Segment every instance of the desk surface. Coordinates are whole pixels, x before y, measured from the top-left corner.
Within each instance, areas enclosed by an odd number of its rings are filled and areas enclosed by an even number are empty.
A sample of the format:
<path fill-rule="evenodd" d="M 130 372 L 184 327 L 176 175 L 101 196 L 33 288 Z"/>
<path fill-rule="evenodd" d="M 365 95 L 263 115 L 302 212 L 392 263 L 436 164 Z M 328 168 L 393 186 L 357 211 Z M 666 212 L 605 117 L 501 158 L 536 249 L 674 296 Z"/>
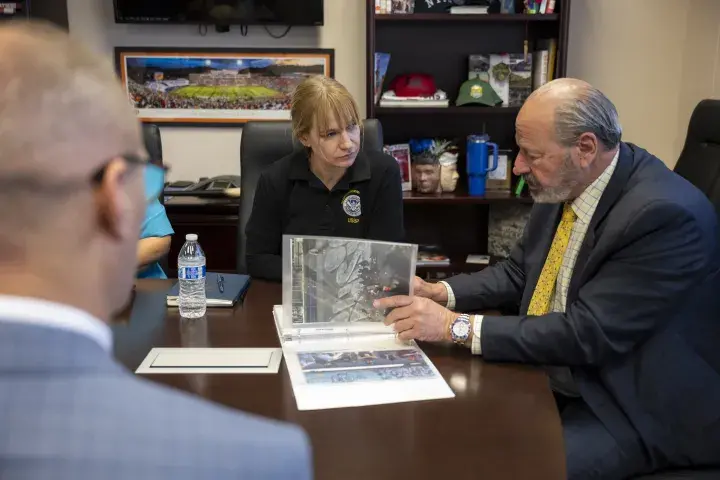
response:
<path fill-rule="evenodd" d="M 525 367 L 487 364 L 459 348 L 421 344 L 424 350 L 456 393 L 454 399 L 332 410 L 298 412 L 284 361 L 278 375 L 147 375 L 151 380 L 193 393 L 226 406 L 299 424 L 309 433 L 314 453 L 315 479 L 359 479 L 444 478 L 458 480 L 467 478 L 557 480 L 565 477 L 563 442 L 560 421 L 546 377 L 542 371 Z M 132 319 L 114 324 L 116 357 L 134 372 L 152 347 L 279 347 L 272 316 L 272 305 L 281 301 L 281 285 L 254 281 L 244 302 L 233 309 L 209 309 L 205 319 L 181 319 L 176 309 L 164 309 L 162 298 L 171 281 L 145 280 L 138 282 Z"/>

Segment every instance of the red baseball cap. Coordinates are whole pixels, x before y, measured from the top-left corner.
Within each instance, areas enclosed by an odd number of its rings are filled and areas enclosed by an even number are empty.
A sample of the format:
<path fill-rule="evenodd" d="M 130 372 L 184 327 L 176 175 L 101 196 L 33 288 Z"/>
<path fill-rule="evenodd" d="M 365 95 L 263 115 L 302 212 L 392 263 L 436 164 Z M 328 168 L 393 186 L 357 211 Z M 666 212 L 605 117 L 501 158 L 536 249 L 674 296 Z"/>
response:
<path fill-rule="evenodd" d="M 401 97 L 431 97 L 436 93 L 437 89 L 432 75 L 417 73 L 396 76 L 390 85 L 390 89 L 394 91 L 396 96 Z"/>

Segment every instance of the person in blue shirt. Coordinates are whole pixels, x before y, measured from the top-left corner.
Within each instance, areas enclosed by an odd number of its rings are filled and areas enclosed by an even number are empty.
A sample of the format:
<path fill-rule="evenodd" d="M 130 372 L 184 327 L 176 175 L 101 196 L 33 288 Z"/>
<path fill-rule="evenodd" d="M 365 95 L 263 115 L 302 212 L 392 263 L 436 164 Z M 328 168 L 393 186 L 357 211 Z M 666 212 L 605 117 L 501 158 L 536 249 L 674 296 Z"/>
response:
<path fill-rule="evenodd" d="M 138 244 L 137 255 L 138 269 L 137 278 L 168 278 L 158 262 L 170 250 L 171 236 L 174 232 L 168 218 L 164 207 L 158 199 L 164 185 L 165 171 L 162 167 L 150 164 L 145 170 L 145 191 L 148 204 L 141 230 L 140 240 Z"/>

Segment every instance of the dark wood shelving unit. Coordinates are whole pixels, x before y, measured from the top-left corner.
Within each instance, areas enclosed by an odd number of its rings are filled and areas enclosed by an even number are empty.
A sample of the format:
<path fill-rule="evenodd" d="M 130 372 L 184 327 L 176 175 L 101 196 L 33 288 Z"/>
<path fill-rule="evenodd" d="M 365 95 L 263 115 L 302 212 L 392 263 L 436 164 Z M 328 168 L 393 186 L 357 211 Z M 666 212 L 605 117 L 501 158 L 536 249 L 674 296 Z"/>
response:
<path fill-rule="evenodd" d="M 512 22 L 545 21 L 556 21 L 560 18 L 558 14 L 489 14 L 482 15 L 470 14 L 424 13 L 417 14 L 383 14 L 375 15 L 375 21 L 380 22 L 471 22 L 475 23 L 494 22 Z"/>
<path fill-rule="evenodd" d="M 441 273 L 446 278 L 450 276 L 465 273 L 470 273 L 482 270 L 500 261 L 502 259 L 495 257 L 491 257 L 489 264 L 483 264 L 467 263 L 466 260 L 467 256 L 462 258 L 451 258 L 449 265 L 432 266 L 426 265 L 417 265 L 416 270 L 417 274 L 423 278 L 431 279 Z"/>
<path fill-rule="evenodd" d="M 459 187 L 455 192 L 445 192 L 433 194 L 424 194 L 413 192 L 403 192 L 403 199 L 406 204 L 489 204 L 502 202 L 519 203 L 529 204 L 533 203 L 532 198 L 526 195 L 517 196 L 509 192 L 495 192 L 489 191 L 483 196 L 472 196 Z"/>
<path fill-rule="evenodd" d="M 417 115 L 421 114 L 442 115 L 516 115 L 519 111 L 519 107 L 501 107 L 463 106 L 459 107 L 455 106 L 443 107 L 381 107 L 377 106 L 374 110 L 375 115 Z"/>
<path fill-rule="evenodd" d="M 485 133 L 503 150 L 516 154 L 515 133 L 515 120 L 520 107 L 454 106 L 460 85 L 468 78 L 468 59 L 471 54 L 505 53 L 522 53 L 527 38 L 530 53 L 536 49 L 536 41 L 555 37 L 557 45 L 555 78 L 565 76 L 571 0 L 559 0 L 554 14 L 511 14 L 455 15 L 446 13 L 390 14 L 374 14 L 374 0 L 367 0 L 366 30 L 367 34 L 366 79 L 367 117 L 380 119 L 385 144 L 405 143 L 412 138 L 442 138 L 455 140 L 459 147 L 458 168 L 460 178 L 456 192 L 430 195 L 404 192 L 406 240 L 423 245 L 439 245 L 451 259 L 451 267 L 418 267 L 419 271 L 465 271 L 480 270 L 486 266 L 463 263 L 467 255 L 487 253 L 489 212 L 493 205 L 532 204 L 528 196 L 515 197 L 512 193 L 489 193 L 482 197 L 469 196 L 466 192 L 465 140 L 469 134 Z M 396 75 L 411 73 L 424 73 L 432 75 L 438 88 L 446 92 L 450 101 L 450 107 L 381 107 L 374 104 L 374 52 L 390 53 L 390 61 L 384 84 L 385 90 Z M 522 11 L 522 0 L 516 0 L 516 11 Z M 513 190 L 517 180 L 513 178 Z"/>

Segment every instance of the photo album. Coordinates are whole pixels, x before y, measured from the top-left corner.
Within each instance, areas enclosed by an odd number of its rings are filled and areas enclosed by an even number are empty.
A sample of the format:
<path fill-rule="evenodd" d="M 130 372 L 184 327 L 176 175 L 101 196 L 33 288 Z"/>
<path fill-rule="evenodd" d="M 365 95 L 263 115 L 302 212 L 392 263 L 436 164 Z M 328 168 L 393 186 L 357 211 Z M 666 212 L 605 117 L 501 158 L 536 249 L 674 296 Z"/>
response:
<path fill-rule="evenodd" d="M 284 235 L 283 240 L 283 305 L 275 305 L 273 313 L 299 411 L 415 401 L 455 397 L 452 391 L 430 360 L 414 342 L 402 342 L 384 322 L 387 312 L 372 306 L 375 299 L 397 295 L 412 295 L 412 281 L 415 276 L 417 245 L 354 239 Z"/>

